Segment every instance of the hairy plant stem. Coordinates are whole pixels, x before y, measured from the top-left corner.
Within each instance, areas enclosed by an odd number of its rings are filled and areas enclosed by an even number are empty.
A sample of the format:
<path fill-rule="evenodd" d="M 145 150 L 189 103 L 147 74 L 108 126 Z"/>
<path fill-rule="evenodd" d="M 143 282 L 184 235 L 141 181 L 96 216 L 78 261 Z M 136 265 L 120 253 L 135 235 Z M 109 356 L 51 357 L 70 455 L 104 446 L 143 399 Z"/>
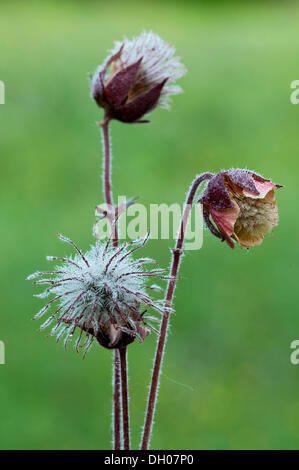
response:
<path fill-rule="evenodd" d="M 103 174 L 104 178 L 103 179 L 104 195 L 105 201 L 107 205 L 107 211 L 109 215 L 109 221 L 110 221 L 113 240 L 113 244 L 115 247 L 118 246 L 118 237 L 117 224 L 115 218 L 115 210 L 113 201 L 111 179 L 111 160 L 112 160 L 110 139 L 109 134 L 109 125 L 110 121 L 109 118 L 105 116 L 103 122 L 99 123 L 102 129 L 104 151 Z M 113 219 L 110 218 L 113 217 Z"/>
<path fill-rule="evenodd" d="M 117 348 L 114 352 L 114 364 L 113 371 L 114 369 L 113 386 L 113 440 L 114 450 L 121 450 L 121 430 L 120 421 L 121 411 L 120 390 L 121 384 L 120 379 L 121 381 L 120 374 L 120 362 L 119 351 Z"/>
<path fill-rule="evenodd" d="M 120 360 L 121 368 L 121 373 L 122 395 L 123 421 L 123 432 L 124 446 L 124 450 L 130 450 L 130 433 L 129 413 L 128 392 L 128 387 L 127 376 L 128 378 L 127 369 L 127 346 L 119 349 Z"/>
<path fill-rule="evenodd" d="M 195 178 L 188 192 L 183 212 L 180 223 L 180 227 L 175 247 L 172 251 L 172 258 L 170 270 L 170 277 L 167 288 L 164 304 L 164 313 L 160 328 L 160 334 L 158 339 L 154 364 L 147 405 L 147 408 L 141 446 L 141 450 L 147 450 L 149 446 L 157 397 L 162 362 L 167 336 L 167 331 L 170 313 L 169 310 L 172 305 L 173 298 L 177 280 L 183 248 L 185 233 L 194 199 L 198 188 L 203 181 L 210 179 L 214 176 L 212 173 L 203 173 Z"/>
<path fill-rule="evenodd" d="M 127 366 L 127 347 L 114 350 L 114 366 L 113 389 L 113 424 L 114 450 L 121 450 L 121 409 L 123 412 L 123 427 L 124 447 L 127 451 L 129 448 L 129 419 Z M 109 119 L 106 115 L 100 124 L 102 132 L 104 151 L 104 162 L 103 166 L 104 180 L 104 195 L 105 201 L 108 207 L 108 211 L 113 218 L 109 217 L 111 228 L 111 232 L 113 239 L 113 246 L 118 247 L 118 237 L 117 222 L 115 216 L 115 210 L 113 202 L 111 179 L 111 149 L 109 133 Z M 121 404 L 121 396 L 122 398 L 122 407 Z"/>

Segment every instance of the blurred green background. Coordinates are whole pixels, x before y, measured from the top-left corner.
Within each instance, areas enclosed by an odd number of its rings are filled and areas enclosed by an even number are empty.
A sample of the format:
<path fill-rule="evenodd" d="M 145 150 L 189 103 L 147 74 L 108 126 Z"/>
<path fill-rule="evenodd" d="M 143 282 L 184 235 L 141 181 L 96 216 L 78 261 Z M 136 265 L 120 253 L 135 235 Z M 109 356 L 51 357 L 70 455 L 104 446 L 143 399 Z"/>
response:
<path fill-rule="evenodd" d="M 298 449 L 299 396 L 299 367 L 290 363 L 290 342 L 299 337 L 298 290 L 299 243 L 298 234 L 299 107 L 290 103 L 290 83 L 299 78 L 298 4 L 285 2 L 233 3 L 154 1 L 32 2 L 0 1 L 0 79 L 6 83 L 6 104 L 0 107 L 1 151 L 1 297 L 0 338 L 6 345 L 6 364 L 0 367 L 0 448 L 8 449 L 109 449 L 111 445 L 111 352 L 94 346 L 84 362 L 71 346 L 66 353 L 63 346 L 37 332 L 38 325 L 30 320 L 43 304 L 32 296 L 34 289 L 24 278 L 30 273 L 49 266 L 44 256 L 70 254 L 71 250 L 56 238 L 57 231 L 71 237 L 85 250 L 91 244 L 95 205 L 102 202 L 101 181 L 101 140 L 96 122 L 103 115 L 90 98 L 88 76 L 104 58 L 113 40 L 139 34 L 142 29 L 152 29 L 175 45 L 189 72 L 180 82 L 186 93 L 175 98 L 172 112 L 158 109 L 151 115 L 151 125 L 112 124 L 114 162 L 113 185 L 115 195 L 140 196 L 143 204 L 182 202 L 195 173 L 231 167 L 249 167 L 286 186 L 277 195 L 281 223 L 260 247 L 247 251 L 237 248 L 233 251 L 205 231 L 203 248 L 199 251 L 188 251 L 184 257 L 175 302 L 177 314 L 173 319 L 163 370 L 152 447 L 157 449 Z M 142 345 L 134 344 L 129 348 L 129 357 L 133 447 L 138 448 L 156 339 L 152 334 Z M 171 242 L 153 240 L 142 253 L 157 258 L 162 266 L 169 264 Z"/>

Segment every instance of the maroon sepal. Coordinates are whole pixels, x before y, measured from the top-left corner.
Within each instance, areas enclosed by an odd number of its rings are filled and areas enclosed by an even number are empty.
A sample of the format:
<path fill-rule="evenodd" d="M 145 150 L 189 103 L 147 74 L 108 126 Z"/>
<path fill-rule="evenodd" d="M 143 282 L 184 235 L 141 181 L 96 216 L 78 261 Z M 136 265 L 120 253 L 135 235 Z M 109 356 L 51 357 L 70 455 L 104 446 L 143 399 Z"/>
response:
<path fill-rule="evenodd" d="M 103 347 L 109 349 L 118 349 L 126 346 L 130 344 L 136 339 L 135 336 L 129 334 L 121 331 L 119 329 L 118 334 L 116 339 L 112 342 L 110 337 L 109 336 L 102 333 L 103 332 L 98 332 L 96 338 L 99 344 Z"/>
<path fill-rule="evenodd" d="M 107 99 L 111 104 L 113 106 L 119 106 L 123 104 L 127 99 L 130 90 L 135 80 L 142 61 L 141 57 L 137 62 L 119 71 L 111 80 L 104 89 L 104 93 Z"/>
<path fill-rule="evenodd" d="M 224 183 L 224 177 L 225 171 L 221 171 L 209 181 L 209 182 L 201 197 L 198 200 L 198 202 L 209 205 L 217 209 L 225 209 L 232 208 L 233 204 Z"/>
<path fill-rule="evenodd" d="M 79 327 L 88 334 L 94 337 L 102 347 L 109 349 L 116 349 L 130 344 L 136 339 L 136 335 L 132 329 L 132 335 L 117 329 L 117 335 L 112 340 L 111 335 L 100 329 L 98 331 L 96 335 L 93 326 L 88 326 L 84 324 Z"/>
<path fill-rule="evenodd" d="M 139 96 L 130 102 L 122 106 L 115 108 L 111 111 L 111 117 L 119 120 L 125 122 L 132 123 L 140 120 L 143 115 L 151 111 L 156 106 L 161 95 L 161 92 L 167 80 L 166 78 L 164 81 L 154 87 L 150 90 L 143 94 Z"/>
<path fill-rule="evenodd" d="M 254 194 L 259 195 L 259 191 L 257 190 L 255 186 L 253 177 L 253 173 L 249 171 L 238 169 L 231 169 L 226 172 L 226 173 L 233 182 L 234 183 L 238 186 L 243 189 L 244 188 L 248 190 Z M 267 181 L 265 179 L 260 177 L 261 182 Z"/>
<path fill-rule="evenodd" d="M 105 76 L 107 69 L 112 62 L 116 60 L 120 57 L 124 46 L 122 45 L 117 53 L 110 57 L 102 66 L 98 73 L 95 84 L 93 89 L 92 96 L 99 106 L 105 108 L 106 110 L 110 107 L 109 106 L 105 98 L 104 81 Z"/>

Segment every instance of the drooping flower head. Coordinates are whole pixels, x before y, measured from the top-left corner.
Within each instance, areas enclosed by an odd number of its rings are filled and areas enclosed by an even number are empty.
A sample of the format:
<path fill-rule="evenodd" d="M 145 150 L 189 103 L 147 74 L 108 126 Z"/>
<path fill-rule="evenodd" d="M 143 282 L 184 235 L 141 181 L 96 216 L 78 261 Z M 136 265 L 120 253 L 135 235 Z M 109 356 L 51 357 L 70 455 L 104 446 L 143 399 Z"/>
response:
<path fill-rule="evenodd" d="M 56 335 L 58 341 L 64 336 L 65 348 L 77 328 L 81 331 L 76 341 L 76 350 L 83 346 L 86 354 L 95 339 L 103 346 L 109 349 L 119 348 L 133 342 L 136 337 L 141 342 L 150 333 L 150 328 L 156 331 L 147 321 L 155 321 L 156 319 L 145 314 L 142 308 L 151 308 L 159 313 L 163 313 L 162 305 L 147 294 L 146 289 L 161 290 L 157 285 L 147 286 L 146 280 L 151 277 L 167 278 L 161 274 L 166 270 L 160 269 L 145 271 L 144 265 L 155 261 L 148 258 L 141 258 L 134 260 L 133 253 L 146 243 L 147 237 L 142 241 L 123 243 L 120 247 L 115 247 L 109 242 L 98 242 L 91 246 L 89 251 L 85 254 L 68 238 L 58 235 L 60 239 L 72 245 L 76 251 L 76 255 L 72 257 L 47 257 L 48 260 L 56 260 L 62 262 L 51 271 L 37 272 L 28 277 L 29 280 L 40 278 L 34 281 L 35 285 L 46 284 L 51 285 L 42 293 L 35 296 L 44 299 L 53 293 L 54 297 L 35 315 L 34 319 L 41 317 L 49 311 L 52 306 L 56 305 L 55 309 L 41 326 L 41 330 L 55 322 L 49 336 Z"/>
<path fill-rule="evenodd" d="M 179 94 L 182 90 L 178 85 L 174 85 L 175 81 L 187 72 L 179 58 L 174 56 L 175 48 L 164 41 L 155 33 L 144 31 L 137 37 L 130 40 L 126 38 L 121 42 L 117 41 L 114 48 L 103 64 L 98 67 L 91 79 L 91 94 L 99 106 L 104 108 L 108 117 L 129 123 L 140 121 L 143 116 L 153 110 L 158 104 L 165 108 L 169 107 L 169 95 Z"/>
<path fill-rule="evenodd" d="M 212 233 L 219 238 L 226 241 L 231 248 L 234 248 L 233 239 L 242 247 L 251 247 L 260 244 L 267 233 L 278 224 L 278 211 L 274 191 L 282 186 L 276 184 L 252 171 L 241 169 L 232 169 L 228 170 L 222 170 L 209 181 L 199 200 L 203 207 L 203 212 L 205 223 Z M 211 222 L 210 217 L 213 221 L 215 225 Z"/>

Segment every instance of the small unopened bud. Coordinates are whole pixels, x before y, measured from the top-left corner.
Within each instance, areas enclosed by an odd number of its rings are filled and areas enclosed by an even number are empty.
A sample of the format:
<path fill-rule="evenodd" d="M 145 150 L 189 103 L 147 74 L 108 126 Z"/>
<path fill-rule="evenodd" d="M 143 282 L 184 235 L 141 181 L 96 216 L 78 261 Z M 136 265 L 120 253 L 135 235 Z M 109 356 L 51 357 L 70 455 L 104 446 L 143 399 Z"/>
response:
<path fill-rule="evenodd" d="M 116 42 L 115 47 L 102 65 L 98 67 L 91 80 L 91 94 L 99 106 L 104 108 L 108 119 L 116 119 L 127 123 L 142 122 L 141 119 L 158 105 L 169 108 L 169 96 L 182 92 L 180 87 L 172 83 L 186 73 L 185 67 L 180 63 L 180 59 L 174 56 L 175 48 L 166 43 L 156 34 L 152 32 L 143 32 L 140 36 L 131 40 L 124 38 L 123 42 Z"/>

